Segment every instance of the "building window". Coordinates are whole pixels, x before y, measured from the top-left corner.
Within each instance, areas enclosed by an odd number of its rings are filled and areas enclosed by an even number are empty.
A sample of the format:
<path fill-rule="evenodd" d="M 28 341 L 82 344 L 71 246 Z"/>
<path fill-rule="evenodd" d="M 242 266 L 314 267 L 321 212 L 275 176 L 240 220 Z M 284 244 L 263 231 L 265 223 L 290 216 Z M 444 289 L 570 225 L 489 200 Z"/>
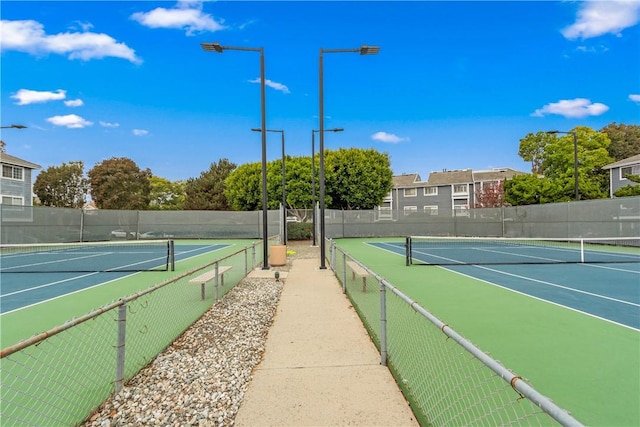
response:
<path fill-rule="evenodd" d="M 17 167 L 10 165 L 2 165 L 2 177 L 5 178 L 13 179 L 18 180 L 23 180 L 23 168 Z"/>
<path fill-rule="evenodd" d="M 468 184 L 455 184 L 453 187 L 453 193 L 456 194 L 464 194 L 468 193 Z"/>
<path fill-rule="evenodd" d="M 640 174 L 640 165 L 636 165 L 632 166 L 620 167 L 620 178 L 621 180 L 625 179 L 629 179 L 625 177 L 628 175 L 636 175 Z"/>
<path fill-rule="evenodd" d="M 8 205 L 23 205 L 23 199 L 22 197 L 12 196 L 2 196 L 1 199 L 1 204 Z"/>
<path fill-rule="evenodd" d="M 417 212 L 417 206 L 405 206 L 404 209 L 404 215 L 409 215 Z"/>
<path fill-rule="evenodd" d="M 438 206 L 430 205 L 429 206 L 425 206 L 423 207 L 424 213 L 431 215 L 437 215 L 438 213 Z"/>
<path fill-rule="evenodd" d="M 417 188 L 405 188 L 404 191 L 404 196 L 407 197 L 413 197 L 417 196 Z"/>
<path fill-rule="evenodd" d="M 434 196 L 438 195 L 438 187 L 425 187 L 424 190 L 424 195 L 427 196 Z"/>

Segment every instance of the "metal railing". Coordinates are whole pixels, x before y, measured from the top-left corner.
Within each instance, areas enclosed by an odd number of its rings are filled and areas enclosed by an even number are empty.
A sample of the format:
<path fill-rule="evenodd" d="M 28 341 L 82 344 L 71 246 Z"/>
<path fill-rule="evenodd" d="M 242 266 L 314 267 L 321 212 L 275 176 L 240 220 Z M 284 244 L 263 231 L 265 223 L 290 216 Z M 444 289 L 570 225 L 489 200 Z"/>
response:
<path fill-rule="evenodd" d="M 256 252 L 261 246 L 261 242 L 210 262 L 150 288 L 127 297 L 0 351 L 1 412 L 3 425 L 78 425 L 111 395 L 121 389 L 123 385 L 167 347 L 210 308 L 216 301 L 228 292 L 257 265 Z M 212 282 L 214 290 L 202 301 L 199 286 L 187 283 L 205 270 L 218 269 L 221 263 L 232 267 L 226 274 L 223 287 L 216 277 Z"/>
<path fill-rule="evenodd" d="M 436 426 L 467 425 L 549 425 L 555 422 L 564 426 L 581 426 L 582 424 L 548 398 L 538 392 L 519 376 L 510 371 L 459 334 L 391 284 L 331 242 L 330 265 L 381 353 L 381 364 L 388 366 L 421 423 Z M 348 261 L 355 262 L 370 275 L 365 293 L 363 285 L 354 273 L 349 273 Z"/>

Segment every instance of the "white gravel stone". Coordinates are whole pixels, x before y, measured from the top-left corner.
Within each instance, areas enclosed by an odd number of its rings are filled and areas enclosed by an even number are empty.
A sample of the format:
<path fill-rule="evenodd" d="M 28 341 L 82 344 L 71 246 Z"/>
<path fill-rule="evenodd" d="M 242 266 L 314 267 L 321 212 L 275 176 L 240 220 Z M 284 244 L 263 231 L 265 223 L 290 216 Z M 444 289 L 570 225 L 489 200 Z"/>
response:
<path fill-rule="evenodd" d="M 165 351 L 159 355 L 133 378 L 121 391 L 103 404 L 83 426 L 90 427 L 151 426 L 232 426 L 252 376 L 252 371 L 262 358 L 269 329 L 273 321 L 284 282 L 269 278 L 252 278 L 246 277 L 209 310 Z M 288 252 L 286 265 L 272 270 L 288 271 L 295 258 L 316 258 L 319 254 L 318 247 L 312 247 L 309 242 L 290 242 L 288 249 L 296 252 Z"/>
<path fill-rule="evenodd" d="M 209 310 L 165 351 L 159 355 L 137 375 L 116 395 L 103 404 L 84 425 L 88 427 L 108 427 L 141 425 L 160 426 L 232 426 L 250 380 L 252 371 L 262 358 L 269 328 L 272 323 L 281 292 L 283 283 L 272 278 L 245 278 Z"/>

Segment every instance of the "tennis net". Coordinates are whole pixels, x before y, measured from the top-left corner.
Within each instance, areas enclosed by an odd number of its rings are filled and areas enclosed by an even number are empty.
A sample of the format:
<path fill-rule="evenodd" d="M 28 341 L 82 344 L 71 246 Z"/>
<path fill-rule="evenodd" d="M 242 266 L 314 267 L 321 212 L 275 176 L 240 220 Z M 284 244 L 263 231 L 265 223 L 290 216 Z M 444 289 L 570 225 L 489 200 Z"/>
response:
<path fill-rule="evenodd" d="M 0 272 L 6 273 L 78 272 L 128 272 L 151 271 L 166 271 L 174 269 L 174 242 L 170 240 L 146 240 L 142 241 L 130 241 L 50 244 L 10 244 L 0 245 Z"/>
<path fill-rule="evenodd" d="M 476 264 L 529 264 L 584 263 L 629 263 L 640 262 L 640 237 L 555 239 L 541 238 L 496 238 L 474 237 L 443 237 L 409 236 L 406 240 L 406 265 L 453 265 Z"/>

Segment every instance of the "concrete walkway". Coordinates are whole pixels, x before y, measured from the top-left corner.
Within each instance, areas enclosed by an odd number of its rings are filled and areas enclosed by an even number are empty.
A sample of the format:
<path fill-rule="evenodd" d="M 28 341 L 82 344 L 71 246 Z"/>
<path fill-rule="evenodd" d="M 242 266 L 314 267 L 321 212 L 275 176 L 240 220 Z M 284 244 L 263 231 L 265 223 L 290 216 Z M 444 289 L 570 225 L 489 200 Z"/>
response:
<path fill-rule="evenodd" d="M 235 426 L 416 426 L 417 422 L 387 367 L 380 365 L 380 355 L 330 269 L 319 270 L 320 259 L 294 259 L 288 272 L 274 323 L 270 329 L 262 362 L 258 365 L 235 420 Z M 261 274 L 259 269 L 250 274 Z M 272 277 L 274 272 L 265 271 Z"/>

